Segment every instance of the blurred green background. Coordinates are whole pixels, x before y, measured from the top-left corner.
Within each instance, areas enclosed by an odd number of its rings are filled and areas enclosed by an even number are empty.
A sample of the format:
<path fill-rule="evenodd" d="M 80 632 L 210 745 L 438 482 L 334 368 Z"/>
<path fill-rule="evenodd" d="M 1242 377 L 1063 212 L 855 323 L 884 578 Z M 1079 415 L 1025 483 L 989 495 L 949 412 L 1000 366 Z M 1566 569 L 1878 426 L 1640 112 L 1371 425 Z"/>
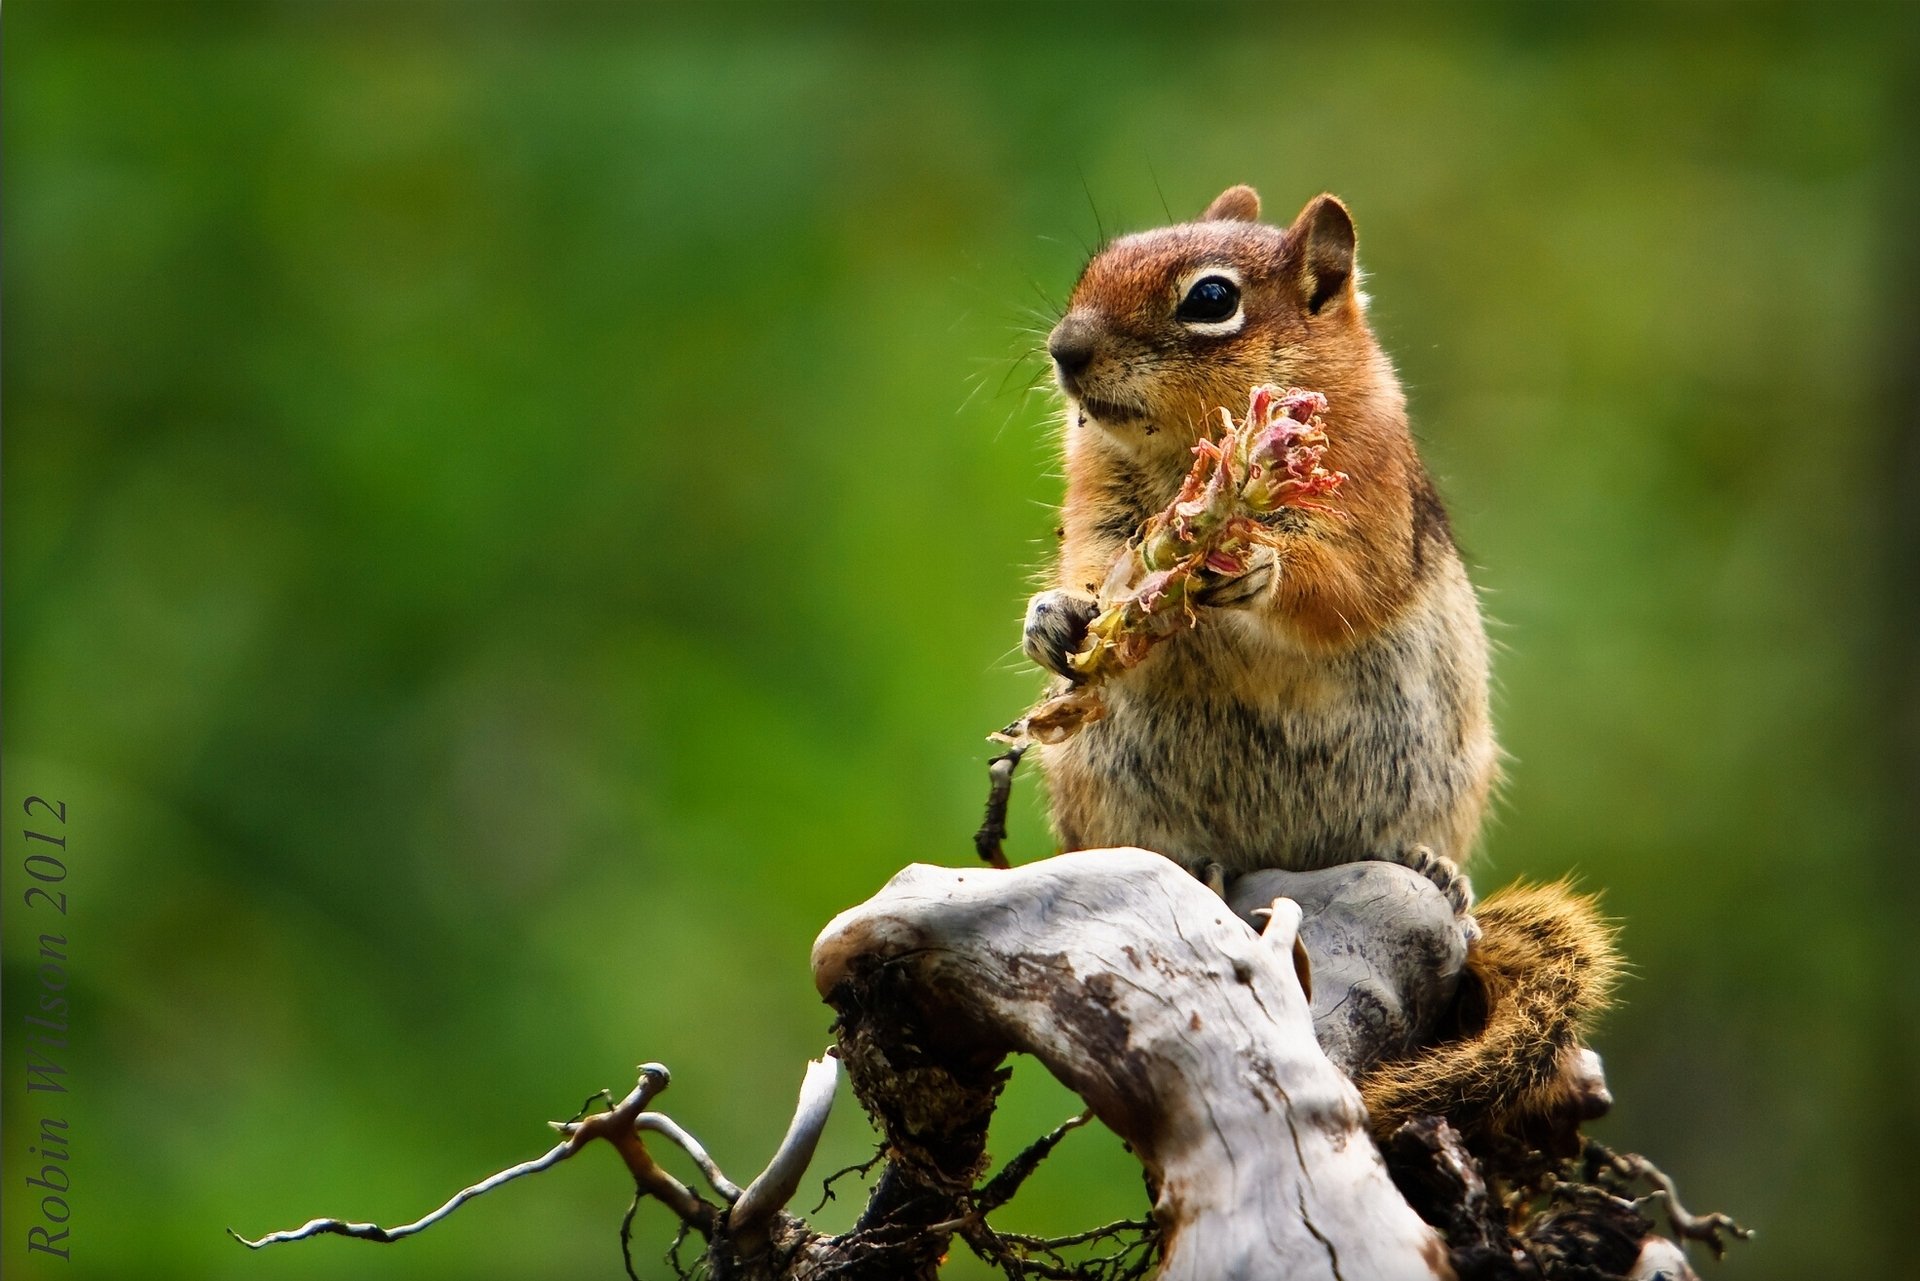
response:
<path fill-rule="evenodd" d="M 202 1279 L 615 1277 L 623 1175 L 591 1156 L 391 1249 L 332 1239 L 251 1255 L 224 1238 L 333 1214 L 393 1223 L 549 1141 L 541 1124 L 656 1058 L 676 1072 L 663 1103 L 742 1178 L 773 1150 L 806 1059 L 829 1042 L 805 960 L 817 928 L 909 860 L 968 862 L 987 744 L 1038 685 L 1016 652 L 1018 614 L 1048 545 L 1059 488 L 1037 341 L 1097 235 L 1189 216 L 1228 183 L 1255 182 L 1279 221 L 1323 188 L 1354 207 L 1374 310 L 1498 628 L 1499 717 L 1512 779 L 1477 882 L 1577 873 L 1622 920 L 1635 975 L 1599 1038 L 1619 1104 L 1602 1137 L 1664 1163 L 1694 1206 L 1730 1210 L 1761 1231 L 1717 1276 L 1911 1276 L 1903 1227 L 1916 1194 L 1912 606 L 1916 26 L 1903 8 L 1728 6 L 729 8 L 14 3 L 4 45 L 6 1026 L 5 1262 L 9 1275 Z M 28 1129 L 48 1108 L 23 1092 L 22 1034 L 46 912 L 24 908 L 19 804 L 34 792 L 69 804 L 73 1264 L 35 1271 L 24 1255 Z M 1062 1232 L 1139 1209 L 1138 1174 L 1109 1135 L 1074 1135 L 1004 1222 Z M 1032 1063 L 1018 1069 L 994 1144 L 1001 1157 L 1076 1108 Z M 819 1170 L 862 1159 L 871 1136 L 844 1096 Z M 1049 849 L 1032 779 L 1016 814 L 1015 857 Z M 671 1235 L 657 1206 L 637 1227 L 644 1276 Z"/>

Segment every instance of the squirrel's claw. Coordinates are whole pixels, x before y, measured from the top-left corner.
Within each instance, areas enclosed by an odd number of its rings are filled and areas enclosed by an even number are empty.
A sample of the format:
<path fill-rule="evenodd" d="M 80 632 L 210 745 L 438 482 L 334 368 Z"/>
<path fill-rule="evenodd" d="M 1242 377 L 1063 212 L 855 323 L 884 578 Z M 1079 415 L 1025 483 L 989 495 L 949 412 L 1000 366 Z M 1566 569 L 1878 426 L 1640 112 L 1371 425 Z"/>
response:
<path fill-rule="evenodd" d="M 1437 854 L 1428 846 L 1420 845 L 1412 848 L 1398 861 L 1432 881 L 1445 897 L 1465 926 L 1468 945 L 1472 946 L 1480 936 L 1480 927 L 1471 914 L 1474 898 L 1470 880 L 1451 859 Z"/>
<path fill-rule="evenodd" d="M 1192 598 L 1197 605 L 1221 608 L 1249 606 L 1265 594 L 1274 581 L 1276 565 L 1271 550 L 1262 548 L 1246 571 L 1235 575 L 1218 577 L 1195 592 Z"/>
<path fill-rule="evenodd" d="M 1454 907 L 1456 914 L 1464 915 L 1471 909 L 1474 899 L 1471 882 L 1453 860 L 1437 854 L 1428 846 L 1418 845 L 1408 851 L 1400 861 L 1414 871 L 1430 879 Z"/>

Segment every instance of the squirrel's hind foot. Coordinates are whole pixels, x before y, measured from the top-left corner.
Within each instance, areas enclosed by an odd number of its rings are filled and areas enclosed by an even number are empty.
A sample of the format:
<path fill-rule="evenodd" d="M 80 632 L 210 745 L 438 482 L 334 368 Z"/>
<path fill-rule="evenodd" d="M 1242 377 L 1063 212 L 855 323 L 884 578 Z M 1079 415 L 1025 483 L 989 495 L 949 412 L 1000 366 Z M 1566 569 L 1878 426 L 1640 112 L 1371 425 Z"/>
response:
<path fill-rule="evenodd" d="M 1398 862 L 1432 881 L 1453 908 L 1456 916 L 1466 918 L 1470 929 L 1469 944 L 1479 935 L 1478 924 L 1472 922 L 1471 913 L 1475 900 L 1470 880 L 1453 860 L 1438 854 L 1426 845 L 1417 845 L 1393 861 Z"/>

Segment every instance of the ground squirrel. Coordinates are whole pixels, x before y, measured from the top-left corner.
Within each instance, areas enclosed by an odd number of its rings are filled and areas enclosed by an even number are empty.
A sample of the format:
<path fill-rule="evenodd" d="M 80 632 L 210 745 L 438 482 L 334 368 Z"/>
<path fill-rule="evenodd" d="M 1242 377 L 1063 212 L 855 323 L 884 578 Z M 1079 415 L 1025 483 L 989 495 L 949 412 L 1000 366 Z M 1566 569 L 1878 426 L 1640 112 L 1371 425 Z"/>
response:
<path fill-rule="evenodd" d="M 1296 384 L 1326 395 L 1327 467 L 1348 474 L 1334 513 L 1284 510 L 1278 551 L 1241 579 L 1219 585 L 1198 625 L 1111 685 L 1106 719 L 1041 753 L 1060 837 L 1068 849 L 1136 842 L 1197 867 L 1216 861 L 1230 874 L 1274 865 L 1300 870 L 1374 857 L 1409 862 L 1422 847 L 1444 860 L 1463 861 L 1475 843 L 1498 767 L 1487 694 L 1487 645 L 1476 599 L 1407 427 L 1404 394 L 1368 326 L 1355 272 L 1353 223 L 1338 199 L 1319 196 L 1286 231 L 1258 223 L 1254 191 L 1236 186 L 1194 222 L 1122 238 L 1090 261 L 1047 345 L 1069 402 L 1065 444 L 1067 481 L 1057 585 L 1031 602 L 1024 645 L 1033 659 L 1064 675 L 1109 564 L 1145 518 L 1170 502 L 1191 464 L 1191 445 L 1218 426 L 1218 407 L 1239 407 L 1255 383 Z"/>
<path fill-rule="evenodd" d="M 1258 194 L 1239 185 L 1218 196 L 1196 221 L 1122 237 L 1094 253 L 1046 345 L 1066 399 L 1066 488 L 1055 584 L 1029 603 L 1023 649 L 1065 682 L 1093 612 L 1093 593 L 1141 523 L 1172 500 L 1192 462 L 1192 447 L 1258 384 L 1296 385 L 1325 394 L 1326 466 L 1348 475 L 1331 512 L 1284 509 L 1275 520 L 1276 547 L 1247 572 L 1209 588 L 1193 625 L 1107 684 L 1105 716 L 1063 741 L 1038 748 L 1063 849 L 1140 845 L 1219 878 L 1271 867 L 1304 870 L 1373 858 L 1409 864 L 1431 875 L 1464 914 L 1471 894 L 1455 866 L 1473 852 L 1499 769 L 1488 704 L 1488 648 L 1478 602 L 1407 424 L 1405 396 L 1367 321 L 1349 212 L 1333 195 L 1315 197 L 1285 230 L 1259 222 Z M 1522 991 L 1534 965 L 1580 972 L 1530 1006 L 1471 1017 L 1437 1076 L 1404 1064 L 1366 1090 L 1377 1126 L 1454 1094 L 1473 1098 L 1491 1125 L 1566 1105 L 1568 1071 L 1592 1075 L 1576 1042 L 1581 1020 L 1603 1001 L 1612 970 L 1610 940 L 1588 901 L 1559 890 L 1533 890 L 1524 902 L 1479 913 L 1507 931 L 1469 954 L 1480 998 Z"/>

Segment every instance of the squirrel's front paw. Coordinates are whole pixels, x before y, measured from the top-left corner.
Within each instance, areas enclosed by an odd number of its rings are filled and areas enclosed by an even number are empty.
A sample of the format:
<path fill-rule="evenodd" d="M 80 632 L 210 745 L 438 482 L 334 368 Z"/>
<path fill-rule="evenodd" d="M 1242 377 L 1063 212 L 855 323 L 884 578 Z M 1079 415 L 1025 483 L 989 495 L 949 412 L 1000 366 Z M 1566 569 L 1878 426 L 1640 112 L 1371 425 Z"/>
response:
<path fill-rule="evenodd" d="M 1214 577 L 1193 596 L 1196 604 L 1213 607 L 1232 607 L 1249 605 L 1262 596 L 1274 582 L 1276 564 L 1271 550 L 1262 549 L 1244 572 L 1235 575 Z"/>
<path fill-rule="evenodd" d="M 1050 671 L 1076 682 L 1084 678 L 1071 667 L 1068 659 L 1084 644 L 1088 625 L 1098 613 L 1097 603 L 1088 597 L 1056 589 L 1037 593 L 1029 602 L 1023 629 L 1022 647 L 1027 657 Z"/>

